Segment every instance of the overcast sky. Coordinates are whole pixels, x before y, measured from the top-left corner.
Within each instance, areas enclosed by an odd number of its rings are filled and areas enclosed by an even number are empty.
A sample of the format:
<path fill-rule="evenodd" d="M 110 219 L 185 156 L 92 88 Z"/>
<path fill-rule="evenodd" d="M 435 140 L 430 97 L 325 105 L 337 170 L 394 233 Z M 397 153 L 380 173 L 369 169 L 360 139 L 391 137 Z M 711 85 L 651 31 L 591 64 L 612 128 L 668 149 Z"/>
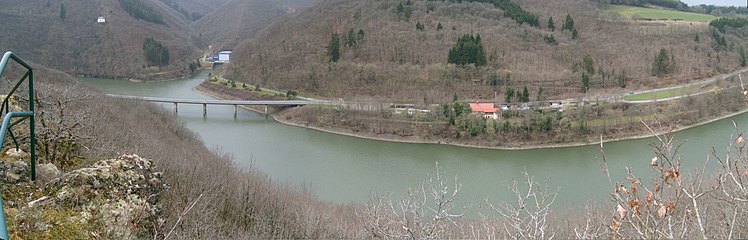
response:
<path fill-rule="evenodd" d="M 680 0 L 683 2 L 691 6 L 696 5 L 705 4 L 709 5 L 728 6 L 746 6 L 746 0 Z"/>

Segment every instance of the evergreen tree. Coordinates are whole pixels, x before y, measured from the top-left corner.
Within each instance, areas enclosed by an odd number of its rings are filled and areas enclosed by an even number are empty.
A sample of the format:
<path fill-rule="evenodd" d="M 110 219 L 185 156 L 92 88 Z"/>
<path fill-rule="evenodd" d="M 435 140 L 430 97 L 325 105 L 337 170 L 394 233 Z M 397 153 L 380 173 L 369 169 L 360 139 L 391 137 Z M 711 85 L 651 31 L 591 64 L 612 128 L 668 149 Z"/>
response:
<path fill-rule="evenodd" d="M 399 14 L 404 13 L 404 7 L 402 3 L 403 2 L 400 2 L 397 7 L 397 9 L 396 7 L 397 11 Z"/>
<path fill-rule="evenodd" d="M 477 66 L 482 66 L 486 64 L 486 60 L 485 55 L 484 48 L 481 42 L 480 33 L 475 36 L 471 34 L 466 34 L 459 39 L 454 47 L 450 49 L 448 56 L 448 63 L 451 63 L 459 65 L 475 64 Z"/>
<path fill-rule="evenodd" d="M 360 29 L 357 34 L 357 45 L 363 45 L 365 41 L 365 31 L 364 33 L 363 29 Z"/>
<path fill-rule="evenodd" d="M 595 74 L 594 60 L 592 59 L 590 55 L 586 55 L 583 60 L 584 69 L 588 74 L 593 75 Z"/>
<path fill-rule="evenodd" d="M 582 73 L 582 80 L 583 90 L 585 93 L 588 92 L 588 91 L 590 87 L 590 80 L 589 76 L 585 73 Z"/>
<path fill-rule="evenodd" d="M 507 103 L 511 103 L 511 99 L 514 98 L 515 94 L 514 89 L 508 88 L 507 88 L 505 96 L 505 102 Z"/>
<path fill-rule="evenodd" d="M 577 39 L 578 37 L 578 31 L 575 29 L 573 29 L 572 32 L 572 39 Z"/>
<path fill-rule="evenodd" d="M 436 29 L 438 30 L 436 31 L 441 31 L 443 29 L 443 25 L 439 22 Z"/>
<path fill-rule="evenodd" d="M 60 7 L 59 15 L 60 19 L 64 21 L 66 17 L 66 10 L 64 4 L 64 2 L 61 2 Z"/>
<path fill-rule="evenodd" d="M 160 12 L 152 7 L 141 0 L 119 0 L 122 7 L 129 15 L 135 18 L 144 20 L 148 22 L 159 24 L 165 24 L 163 17 Z"/>
<path fill-rule="evenodd" d="M 700 43 L 700 37 L 698 33 L 696 34 L 694 39 L 696 43 Z"/>
<path fill-rule="evenodd" d="M 555 31 L 555 24 L 553 18 L 554 17 L 550 17 L 548 20 L 548 27 L 551 31 Z"/>
<path fill-rule="evenodd" d="M 423 31 L 425 27 L 424 25 L 419 22 L 417 22 L 416 26 L 416 30 L 421 31 Z"/>
<path fill-rule="evenodd" d="M 621 70 L 617 78 L 619 87 L 624 88 L 626 87 L 627 76 L 626 75 L 625 70 Z"/>
<path fill-rule="evenodd" d="M 350 28 L 347 35 L 347 46 L 350 48 L 355 48 L 357 44 L 356 41 L 356 36 L 355 32 L 353 28 Z"/>
<path fill-rule="evenodd" d="M 663 48 L 660 50 L 658 55 L 656 56 L 652 66 L 652 75 L 655 76 L 662 77 L 667 74 L 674 72 L 675 62 L 674 57 L 669 56 L 668 51 Z"/>
<path fill-rule="evenodd" d="M 742 46 L 739 50 L 739 59 L 741 67 L 745 67 L 746 65 L 746 56 L 745 51 L 743 47 Z"/>
<path fill-rule="evenodd" d="M 564 24 L 563 23 L 562 31 L 567 30 L 572 31 L 575 29 L 574 22 L 570 14 L 567 14 Z"/>
<path fill-rule="evenodd" d="M 558 45 L 558 43 L 553 34 L 549 34 L 551 35 L 544 36 L 544 42 L 550 45 L 554 45 L 552 46 Z"/>
<path fill-rule="evenodd" d="M 540 101 L 543 100 L 542 97 L 544 89 L 543 89 L 541 85 L 538 89 L 536 99 L 536 101 Z"/>
<path fill-rule="evenodd" d="M 164 66 L 169 64 L 170 58 L 169 54 L 169 50 L 159 42 L 154 39 L 153 37 L 149 37 L 144 41 L 143 46 L 144 55 L 148 61 L 152 64 L 159 66 Z"/>
<path fill-rule="evenodd" d="M 529 102 L 530 100 L 529 94 L 530 95 L 528 88 L 525 85 L 522 93 L 521 100 L 523 102 Z"/>
<path fill-rule="evenodd" d="M 328 45 L 328 56 L 331 57 L 329 61 L 333 62 L 337 62 L 339 60 L 340 56 L 340 43 L 339 34 L 337 33 L 333 33 Z"/>

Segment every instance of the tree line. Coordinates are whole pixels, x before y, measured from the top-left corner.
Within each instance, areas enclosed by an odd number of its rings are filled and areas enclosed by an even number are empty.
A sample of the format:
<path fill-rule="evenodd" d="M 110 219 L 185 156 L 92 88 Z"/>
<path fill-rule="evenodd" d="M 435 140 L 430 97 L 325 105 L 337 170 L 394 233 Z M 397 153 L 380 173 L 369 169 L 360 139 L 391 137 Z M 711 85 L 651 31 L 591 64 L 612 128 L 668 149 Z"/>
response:
<path fill-rule="evenodd" d="M 203 17 L 202 16 L 202 15 L 196 12 L 192 12 L 191 14 L 185 9 L 178 4 L 175 0 L 159 0 L 163 3 L 170 7 L 184 16 L 184 18 L 193 21 L 195 21 Z"/>
<path fill-rule="evenodd" d="M 165 24 L 162 14 L 158 11 L 140 0 L 120 0 L 120 3 L 123 9 L 131 16 L 137 19 L 140 19 L 149 22 L 159 24 Z"/>
<path fill-rule="evenodd" d="M 721 18 L 713 20 L 712 20 L 709 25 L 717 29 L 721 32 L 724 33 L 726 28 L 728 27 L 735 28 L 741 28 L 747 26 L 748 26 L 748 19 L 742 18 Z"/>
<path fill-rule="evenodd" d="M 686 4 L 677 0 L 599 0 L 599 2 L 618 5 L 623 5 L 643 7 L 647 5 L 652 5 L 661 7 L 674 9 L 682 11 L 689 11 L 689 6 Z"/>
<path fill-rule="evenodd" d="M 703 4 L 694 6 L 690 6 L 678 0 L 598 0 L 598 2 L 610 4 L 643 7 L 650 5 L 682 11 L 700 13 L 718 16 L 728 16 L 732 14 L 748 15 L 748 8 L 744 7 L 726 6 L 719 6 Z"/>
<path fill-rule="evenodd" d="M 535 27 L 539 27 L 539 21 L 537 16 L 525 10 L 519 5 L 509 0 L 448 0 L 451 2 L 472 2 L 489 3 L 503 10 L 505 16 L 510 18 L 514 20 L 519 24 L 525 23 L 531 26 Z"/>

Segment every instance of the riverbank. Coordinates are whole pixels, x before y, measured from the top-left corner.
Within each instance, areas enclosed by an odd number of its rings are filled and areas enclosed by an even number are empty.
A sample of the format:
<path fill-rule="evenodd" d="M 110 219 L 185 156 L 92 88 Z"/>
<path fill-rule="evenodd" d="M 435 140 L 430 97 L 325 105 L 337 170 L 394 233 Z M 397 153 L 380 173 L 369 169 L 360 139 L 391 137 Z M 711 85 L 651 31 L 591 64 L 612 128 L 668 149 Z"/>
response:
<path fill-rule="evenodd" d="M 374 140 L 414 144 L 437 144 L 473 148 L 501 150 L 522 150 L 556 148 L 579 147 L 600 144 L 600 136 L 603 143 L 649 138 L 663 133 L 680 131 L 711 123 L 723 119 L 735 116 L 748 112 L 748 108 L 743 107 L 739 111 L 720 114 L 716 117 L 709 117 L 691 124 L 687 124 L 656 128 L 656 133 L 653 133 L 639 121 L 627 124 L 635 126 L 626 126 L 624 130 L 605 125 L 605 130 L 597 133 L 591 132 L 584 135 L 577 135 L 575 139 L 565 139 L 567 142 L 541 142 L 532 139 L 512 141 L 510 146 L 491 146 L 473 139 L 450 139 L 433 135 L 426 135 L 435 138 L 429 139 L 413 134 L 396 134 L 380 132 L 366 131 L 344 127 L 326 126 L 318 123 L 325 122 L 319 119 L 311 120 L 298 119 L 297 115 L 312 116 L 316 113 L 303 112 L 294 114 L 295 111 L 303 111 L 296 109 L 290 109 L 270 114 L 275 121 L 286 125 L 306 128 L 329 133 Z M 212 83 L 206 81 L 193 89 L 199 93 L 220 99 L 240 99 L 250 97 L 251 93 L 226 87 L 222 87 L 218 84 Z M 410 124 L 426 125 L 430 128 L 441 128 L 435 132 L 444 132 L 450 126 L 441 126 L 445 123 L 417 122 L 399 121 L 404 124 L 398 128 L 413 128 Z M 264 114 L 264 109 L 248 107 L 242 108 Z M 362 121 L 357 118 L 352 121 L 343 117 L 338 121 L 347 122 Z M 656 121 L 644 120 L 651 126 Z M 376 119 L 376 121 L 395 121 L 391 120 Z M 661 108 L 670 108 L 670 106 L 661 106 Z M 306 107 L 302 109 L 308 109 L 314 107 Z M 326 109 L 317 109 L 322 112 Z M 660 119 L 661 122 L 668 119 Z M 268 97 L 266 96 L 254 96 L 258 97 Z"/>
<path fill-rule="evenodd" d="M 390 138 L 365 135 L 328 128 L 315 127 L 300 123 L 285 120 L 277 114 L 271 114 L 272 119 L 282 124 L 297 127 L 305 128 L 335 134 L 372 140 L 381 141 L 402 143 L 415 144 L 436 144 L 470 148 L 518 151 L 525 150 L 563 148 L 588 146 L 623 141 L 649 138 L 668 133 L 667 131 L 661 131 L 654 133 L 650 133 L 621 137 L 606 139 L 603 137 L 599 142 L 576 142 L 560 144 L 547 144 L 531 146 L 517 147 L 497 147 L 474 145 L 464 144 L 451 142 L 416 140 L 411 140 L 402 138 L 398 138 L 394 136 Z M 748 112 L 748 108 L 740 111 L 698 123 L 676 128 L 669 132 L 673 133 L 704 125 L 728 118 L 734 117 Z M 216 95 L 212 95 L 202 92 L 201 93 L 218 98 Z M 247 109 L 260 113 L 262 111 L 251 109 Z"/>

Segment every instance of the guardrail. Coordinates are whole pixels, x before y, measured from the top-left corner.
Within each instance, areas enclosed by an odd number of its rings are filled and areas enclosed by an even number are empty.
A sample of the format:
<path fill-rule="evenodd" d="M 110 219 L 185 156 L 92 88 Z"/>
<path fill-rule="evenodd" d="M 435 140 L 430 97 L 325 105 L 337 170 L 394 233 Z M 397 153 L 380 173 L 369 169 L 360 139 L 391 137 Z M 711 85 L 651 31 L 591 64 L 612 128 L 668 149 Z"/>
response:
<path fill-rule="evenodd" d="M 30 147 L 30 176 L 33 182 L 37 179 L 35 171 L 36 165 L 35 145 L 36 139 L 35 140 L 34 102 L 33 79 L 34 79 L 33 68 L 21 58 L 11 52 L 6 52 L 0 62 L 0 76 L 2 76 L 8 63 L 12 60 L 24 67 L 26 72 L 7 94 L 0 105 L 0 114 L 5 114 L 0 131 L 0 150 L 4 146 L 5 134 L 9 134 L 17 150 L 19 149 L 19 145 L 15 135 L 13 132 L 12 127 L 17 125 L 25 120 L 29 119 Z M 27 111 L 11 112 L 10 105 L 10 100 L 16 91 L 27 79 L 28 81 L 28 107 Z M 9 235 L 7 229 L 5 214 L 2 202 L 2 198 L 0 198 L 0 224 L 0 239 L 9 239 Z M 20 118 L 12 122 L 14 118 Z"/>

